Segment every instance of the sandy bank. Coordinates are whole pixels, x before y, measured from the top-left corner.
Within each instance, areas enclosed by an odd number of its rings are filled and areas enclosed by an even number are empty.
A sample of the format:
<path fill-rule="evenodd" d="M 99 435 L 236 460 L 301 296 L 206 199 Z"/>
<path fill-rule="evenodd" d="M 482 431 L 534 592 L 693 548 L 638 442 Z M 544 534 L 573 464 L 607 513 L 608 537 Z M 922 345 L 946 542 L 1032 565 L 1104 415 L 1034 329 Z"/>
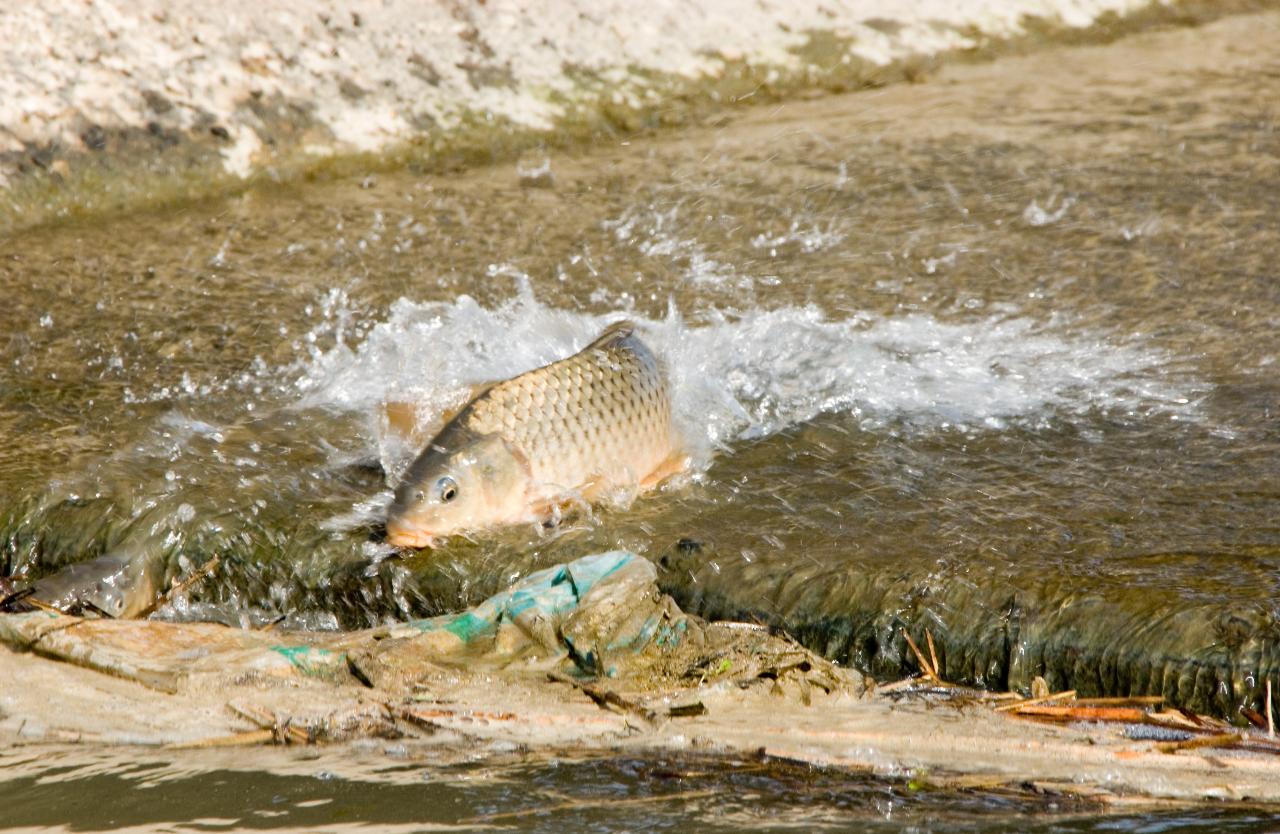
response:
<path fill-rule="evenodd" d="M 211 6 L 186 0 L 114 3 L 101 0 L 26 1 L 0 17 L 0 190 L 0 228 L 80 212 L 95 213 L 211 193 L 254 174 L 288 179 L 316 168 L 316 161 L 337 155 L 398 153 L 414 160 L 510 152 L 553 130 L 560 137 L 684 121 L 691 106 L 818 87 L 846 89 L 912 75 L 912 62 L 1016 40 L 1031 31 L 1074 30 L 1143 15 L 1153 21 L 1177 17 L 1179 5 L 1137 0 L 1036 0 L 899 4 L 876 0 L 790 3 L 723 0 L 709 4 L 605 4 L 568 0 L 552 4 L 393 1 L 304 4 L 283 0 Z"/>

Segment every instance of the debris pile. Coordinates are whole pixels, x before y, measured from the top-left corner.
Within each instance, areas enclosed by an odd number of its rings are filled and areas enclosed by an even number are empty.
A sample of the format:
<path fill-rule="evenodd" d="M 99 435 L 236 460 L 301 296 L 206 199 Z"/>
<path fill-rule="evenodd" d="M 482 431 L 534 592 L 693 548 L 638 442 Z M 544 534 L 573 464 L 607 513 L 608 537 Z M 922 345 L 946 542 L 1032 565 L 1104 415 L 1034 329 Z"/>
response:
<path fill-rule="evenodd" d="M 1051 693 L 1041 679 L 1029 694 L 995 693 L 952 684 L 942 678 L 933 636 L 907 640 L 923 673 L 885 686 L 837 665 L 756 624 L 705 621 L 685 613 L 656 586 L 656 567 L 634 554 L 614 550 L 531 574 L 482 604 L 461 613 L 346 633 L 238 629 L 215 624 L 84 618 L 44 610 L 0 616 L 0 679 L 23 684 L 0 687 L 0 737 L 24 743 L 66 740 L 158 744 L 191 748 L 362 743 L 383 739 L 409 754 L 439 758 L 460 750 L 630 753 L 657 750 L 746 755 L 894 774 L 927 773 L 931 784 L 1024 786 L 1102 801 L 1215 798 L 1280 802 L 1280 746 L 1271 727 L 1240 727 L 1170 708 L 1156 698 L 1080 699 L 1072 692 Z"/>

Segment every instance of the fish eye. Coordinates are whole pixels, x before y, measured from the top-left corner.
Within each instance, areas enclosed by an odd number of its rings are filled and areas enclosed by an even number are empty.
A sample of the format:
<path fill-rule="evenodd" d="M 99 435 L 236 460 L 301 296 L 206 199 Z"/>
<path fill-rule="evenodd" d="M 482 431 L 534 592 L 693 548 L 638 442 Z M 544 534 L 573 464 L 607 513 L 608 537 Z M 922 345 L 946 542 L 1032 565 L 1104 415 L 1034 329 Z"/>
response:
<path fill-rule="evenodd" d="M 437 491 L 440 501 L 446 503 L 451 501 L 458 495 L 458 487 L 455 481 L 450 476 L 446 476 L 439 479 L 436 484 Z"/>

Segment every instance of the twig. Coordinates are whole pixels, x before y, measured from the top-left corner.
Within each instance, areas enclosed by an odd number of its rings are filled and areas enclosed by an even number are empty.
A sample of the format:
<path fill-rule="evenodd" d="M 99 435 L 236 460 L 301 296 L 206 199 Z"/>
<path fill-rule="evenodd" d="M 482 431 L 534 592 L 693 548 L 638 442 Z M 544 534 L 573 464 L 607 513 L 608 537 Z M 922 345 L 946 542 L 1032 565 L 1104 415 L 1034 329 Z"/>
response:
<path fill-rule="evenodd" d="M 1128 696 L 1124 697 L 1084 698 L 1075 700 L 1076 705 L 1085 706 L 1160 706 L 1164 701 L 1163 696 Z"/>
<path fill-rule="evenodd" d="M 933 680 L 934 682 L 941 683 L 934 668 L 930 665 L 917 645 L 905 628 L 900 630 L 908 643 L 926 677 Z"/>
<path fill-rule="evenodd" d="M 1158 726 L 1187 730 L 1198 735 L 1206 735 L 1219 734 L 1231 731 L 1230 725 L 1220 720 L 1206 717 L 1199 717 L 1199 723 L 1188 720 L 1183 712 L 1164 711 L 1159 713 L 1150 713 L 1144 718 L 1143 723 Z"/>
<path fill-rule="evenodd" d="M 911 676 L 886 684 L 877 684 L 874 691 L 878 694 L 888 694 L 920 684 L 920 680 L 916 676 Z"/>
<path fill-rule="evenodd" d="M 1183 741 L 1162 743 L 1155 745 L 1160 752 L 1171 754 L 1183 750 L 1211 747 L 1229 747 L 1243 740 L 1243 736 L 1239 733 L 1226 733 L 1199 737 Z"/>
<path fill-rule="evenodd" d="M 1016 715 L 1059 721 L 1115 721 L 1133 723 L 1144 723 L 1148 716 L 1146 711 L 1136 708 L 1110 707 L 1090 707 L 1035 705 L 1026 705 L 1012 711 Z"/>
<path fill-rule="evenodd" d="M 1016 717 L 1058 723 L 1074 721 L 1084 721 L 1141 724 L 1191 732 L 1204 737 L 1223 734 L 1229 725 L 1199 718 L 1199 723 L 1193 722 L 1179 712 L 1152 713 L 1143 708 L 1131 707 L 1083 706 L 1075 705 L 1061 706 L 1038 704 L 1019 704 L 1007 712 Z"/>
<path fill-rule="evenodd" d="M 116 619 L 115 615 L 108 612 L 89 600 L 82 599 L 75 603 L 82 611 L 87 611 L 96 615 L 100 618 L 109 620 Z"/>
<path fill-rule="evenodd" d="M 31 605 L 40 610 L 45 612 L 58 614 L 67 615 L 65 611 L 55 606 L 45 602 L 34 596 L 26 596 L 23 601 L 27 604 Z"/>
<path fill-rule="evenodd" d="M 6 593 L 0 598 L 0 611 L 6 610 L 12 603 L 21 601 L 25 598 L 33 595 L 35 591 L 35 586 L 30 586 L 16 590 L 13 590 Z M 10 585 L 5 585 L 2 587 L 13 587 Z M 1 583 L 5 580 L 0 580 Z"/>
<path fill-rule="evenodd" d="M 176 596 L 184 594 L 193 587 L 201 582 L 214 572 L 220 563 L 220 555 L 214 555 L 185 579 L 173 585 L 155 604 L 153 608 L 166 603 Z"/>
<path fill-rule="evenodd" d="M 233 701 L 227 703 L 227 707 L 231 712 L 255 725 L 261 729 L 274 729 L 279 720 L 275 716 L 263 708 L 251 705 L 243 705 Z"/>
<path fill-rule="evenodd" d="M 935 647 L 935 643 L 930 630 L 926 628 L 926 636 L 931 662 L 931 666 L 937 678 L 940 667 Z"/>
<path fill-rule="evenodd" d="M 519 716 L 512 712 L 494 712 L 475 710 L 468 710 L 462 711 L 443 709 L 432 709 L 414 708 L 413 711 L 416 716 L 427 719 L 440 718 L 466 720 L 509 721 L 517 720 Z M 417 697 L 410 700 L 419 700 Z"/>
<path fill-rule="evenodd" d="M 484 736 L 468 732 L 454 725 L 446 724 L 440 722 L 431 717 L 432 711 L 421 711 L 409 707 L 388 705 L 388 709 L 393 717 L 402 719 L 425 731 L 430 735 L 442 730 L 459 736 L 464 739 L 476 742 L 482 742 L 486 740 Z"/>
<path fill-rule="evenodd" d="M 1174 709 L 1177 713 L 1190 722 L 1196 727 L 1202 728 L 1207 726 L 1205 720 L 1190 710 L 1176 705 Z"/>
<path fill-rule="evenodd" d="M 550 672 L 547 677 L 551 681 L 570 685 L 578 689 L 586 695 L 602 709 L 629 712 L 637 715 L 650 724 L 656 723 L 658 716 L 655 712 L 623 697 L 612 691 L 599 688 L 558 673 Z"/>
<path fill-rule="evenodd" d="M 275 628 L 279 624 L 287 619 L 287 614 L 281 614 L 257 627 L 256 630 L 262 632 L 269 631 Z"/>
<path fill-rule="evenodd" d="M 275 735 L 278 741 L 285 744 L 301 744 L 308 745 L 316 743 L 318 734 L 310 728 L 293 724 L 291 718 L 287 718 L 277 727 Z"/>
<path fill-rule="evenodd" d="M 170 749 L 182 749 L 245 746 L 276 742 L 276 733 L 270 729 L 259 729 L 230 735 L 213 737 L 190 742 L 186 742 L 169 745 Z"/>
<path fill-rule="evenodd" d="M 1263 730 L 1267 729 L 1267 723 L 1264 716 L 1251 708 L 1241 705 L 1240 710 L 1241 714 L 1245 717 L 1252 726 L 1258 729 Z"/>
<path fill-rule="evenodd" d="M 1268 734 L 1269 738 L 1275 738 L 1275 724 L 1272 694 L 1272 681 L 1268 678 L 1265 683 L 1266 697 L 1266 716 L 1268 728 Z"/>
<path fill-rule="evenodd" d="M 1063 692 L 1049 695 L 1044 697 L 1024 700 L 1016 703 L 1002 704 L 993 709 L 998 712 L 1011 711 L 1015 711 L 1025 707 L 1048 703 L 1053 701 L 1064 700 L 1069 700 L 1075 698 L 1076 690 L 1069 690 Z"/>
<path fill-rule="evenodd" d="M 323 728 L 294 724 L 291 717 L 275 715 L 263 708 L 251 705 L 241 705 L 234 702 L 228 702 L 226 707 L 238 716 L 258 726 L 259 730 L 250 732 L 269 732 L 277 744 L 316 744 L 323 732 Z"/>

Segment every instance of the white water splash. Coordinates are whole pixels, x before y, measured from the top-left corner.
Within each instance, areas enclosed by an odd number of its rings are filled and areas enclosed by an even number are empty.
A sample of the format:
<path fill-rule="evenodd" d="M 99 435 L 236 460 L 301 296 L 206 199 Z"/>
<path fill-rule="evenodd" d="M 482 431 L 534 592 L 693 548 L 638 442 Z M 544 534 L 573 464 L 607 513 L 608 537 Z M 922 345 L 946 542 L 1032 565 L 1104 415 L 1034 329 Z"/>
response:
<path fill-rule="evenodd" d="M 1025 208 L 1022 217 L 1023 221 L 1032 227 L 1040 227 L 1057 223 L 1065 217 L 1068 211 L 1075 203 L 1075 197 L 1065 197 L 1054 209 L 1055 198 L 1051 197 L 1043 209 L 1034 198 L 1029 205 Z"/>
<path fill-rule="evenodd" d="M 1167 355 L 1148 347 L 1006 313 L 951 323 L 922 313 L 881 317 L 864 314 L 833 321 L 813 306 L 717 314 L 697 324 L 686 324 L 674 310 L 662 321 L 636 319 L 646 340 L 666 363 L 671 378 L 677 420 L 695 456 L 707 459 L 714 449 L 739 439 L 766 436 L 829 411 L 850 413 L 868 428 L 897 421 L 922 428 L 1001 429 L 1011 424 L 1034 427 L 1056 419 L 1075 420 L 1097 410 L 1114 417 L 1190 416 L 1199 385 L 1169 379 Z M 296 383 L 303 394 L 302 406 L 374 411 L 385 401 L 411 401 L 435 416 L 462 403 L 473 385 L 507 378 L 569 355 L 593 340 L 605 325 L 623 315 L 590 315 L 541 305 L 523 280 L 515 297 L 495 309 L 484 308 L 465 295 L 449 303 L 397 302 L 361 343 L 315 354 Z"/>
<path fill-rule="evenodd" d="M 633 244 L 644 256 L 668 259 L 680 265 L 687 280 L 701 284 L 727 284 L 732 281 L 743 282 L 734 268 L 710 256 L 706 247 L 700 242 L 684 233 L 685 222 L 680 218 L 680 206 L 676 205 L 661 209 L 651 206 L 647 208 L 631 207 L 617 219 L 603 221 L 602 225 L 605 230 L 612 232 L 618 242 Z"/>
<path fill-rule="evenodd" d="M 824 228 L 814 223 L 806 225 L 799 220 L 793 220 L 788 230 L 780 235 L 771 235 L 763 232 L 753 237 L 750 242 L 754 249 L 767 249 L 771 257 L 776 257 L 779 249 L 795 245 L 803 254 L 810 254 L 837 246 L 845 239 L 845 233 L 836 229 L 833 223 L 828 223 Z"/>

